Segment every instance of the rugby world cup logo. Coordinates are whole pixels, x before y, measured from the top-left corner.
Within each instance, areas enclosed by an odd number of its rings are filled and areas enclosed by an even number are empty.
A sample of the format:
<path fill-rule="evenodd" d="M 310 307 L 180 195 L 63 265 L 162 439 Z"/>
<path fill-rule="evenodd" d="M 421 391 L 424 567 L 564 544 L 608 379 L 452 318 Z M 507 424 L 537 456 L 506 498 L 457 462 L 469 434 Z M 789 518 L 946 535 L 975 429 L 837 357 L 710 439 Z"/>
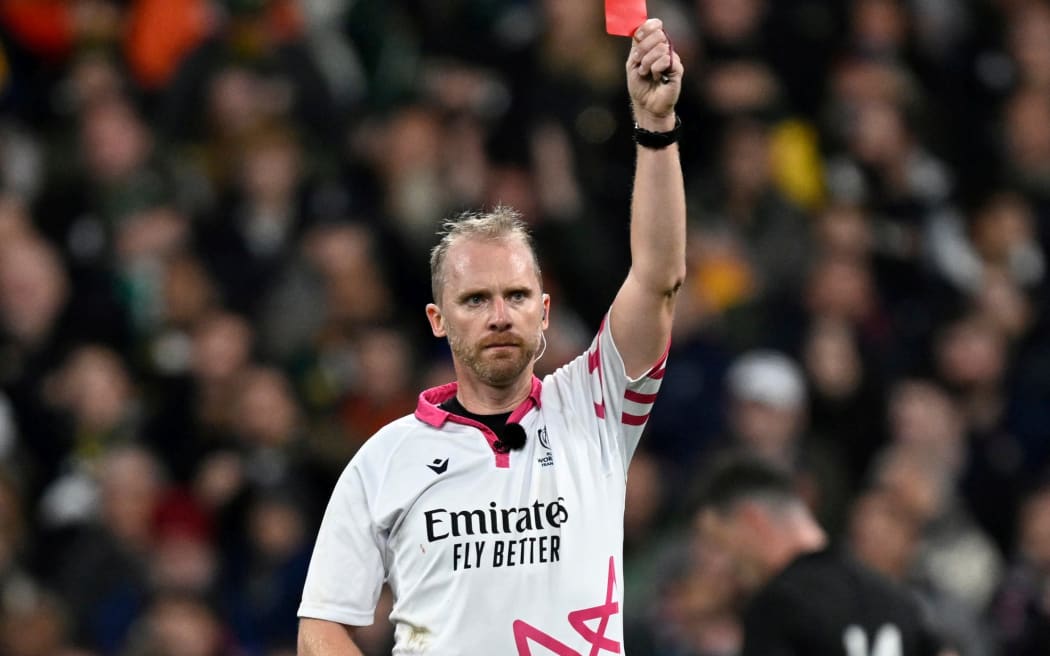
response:
<path fill-rule="evenodd" d="M 548 434 L 546 427 L 545 426 L 538 429 L 537 433 L 539 442 L 543 448 L 550 450 L 550 445 L 549 441 Z"/>

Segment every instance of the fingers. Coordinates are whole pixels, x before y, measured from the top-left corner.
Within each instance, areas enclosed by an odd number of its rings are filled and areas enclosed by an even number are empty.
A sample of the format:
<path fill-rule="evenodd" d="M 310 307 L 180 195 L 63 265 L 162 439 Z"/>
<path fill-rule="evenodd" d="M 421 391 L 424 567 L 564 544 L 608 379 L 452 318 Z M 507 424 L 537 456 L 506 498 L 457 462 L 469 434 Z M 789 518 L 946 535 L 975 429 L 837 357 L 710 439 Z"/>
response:
<path fill-rule="evenodd" d="M 660 78 L 663 83 L 667 83 L 671 79 L 681 76 L 684 70 L 680 57 L 672 48 L 669 57 L 658 60 L 652 67 L 653 75 Z"/>
<path fill-rule="evenodd" d="M 646 36 L 663 32 L 663 25 L 661 20 L 656 18 L 649 18 L 642 25 L 637 28 L 633 37 L 635 42 L 641 42 Z"/>
<path fill-rule="evenodd" d="M 654 48 L 658 47 L 662 45 L 666 46 L 669 42 L 666 35 L 662 27 L 652 31 L 647 31 L 646 26 L 652 22 L 661 23 L 656 19 L 652 19 L 644 24 L 635 34 L 633 41 L 633 48 L 639 50 L 643 55 Z"/>
<path fill-rule="evenodd" d="M 650 50 L 642 56 L 639 66 L 639 71 L 643 76 L 662 72 L 666 70 L 670 67 L 670 48 L 665 44 L 661 44 Z"/>
<path fill-rule="evenodd" d="M 628 70 L 634 72 L 643 77 L 665 73 L 672 74 L 681 71 L 680 59 L 668 43 L 663 43 L 646 52 L 639 48 L 632 48 L 628 58 L 627 65 Z"/>
<path fill-rule="evenodd" d="M 628 65 L 642 76 L 658 75 L 665 72 L 673 72 L 675 68 L 675 55 L 670 41 L 663 27 L 662 21 L 654 18 L 646 21 L 634 34 L 631 52 L 628 59 Z"/>

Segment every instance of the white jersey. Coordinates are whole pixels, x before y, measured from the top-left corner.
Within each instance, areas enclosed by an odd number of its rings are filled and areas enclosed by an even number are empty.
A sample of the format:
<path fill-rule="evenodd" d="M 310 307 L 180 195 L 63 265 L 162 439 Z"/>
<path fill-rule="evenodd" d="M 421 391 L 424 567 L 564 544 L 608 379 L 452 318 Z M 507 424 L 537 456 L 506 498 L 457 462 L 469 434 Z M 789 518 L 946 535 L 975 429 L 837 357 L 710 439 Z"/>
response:
<path fill-rule="evenodd" d="M 444 411 L 438 405 L 456 394 L 455 382 L 422 392 L 416 412 L 384 427 L 359 450 L 338 481 L 322 521 L 298 615 L 352 625 L 371 625 L 383 581 L 388 581 L 395 599 L 390 617 L 395 626 L 395 655 L 569 655 L 622 653 L 622 545 L 626 472 L 663 376 L 666 355 L 643 377 L 630 381 L 605 321 L 587 352 L 542 380 L 534 378 L 530 395 L 507 419 L 522 425 L 528 438 L 523 449 L 504 453 L 492 431 L 479 423 Z"/>

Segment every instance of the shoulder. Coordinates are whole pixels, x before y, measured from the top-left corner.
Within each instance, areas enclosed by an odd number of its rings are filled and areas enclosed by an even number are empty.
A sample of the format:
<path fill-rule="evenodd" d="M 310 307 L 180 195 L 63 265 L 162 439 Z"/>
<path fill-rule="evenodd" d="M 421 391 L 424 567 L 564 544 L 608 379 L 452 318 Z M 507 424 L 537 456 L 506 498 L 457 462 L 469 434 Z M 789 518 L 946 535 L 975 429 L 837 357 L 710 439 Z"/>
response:
<path fill-rule="evenodd" d="M 798 557 L 771 579 L 755 596 L 751 606 L 766 611 L 775 610 L 794 615 L 816 609 L 821 613 L 829 604 L 834 607 L 841 602 L 848 600 L 858 588 L 867 588 L 871 585 L 864 571 L 841 553 L 831 550 L 823 550 Z"/>
<path fill-rule="evenodd" d="M 387 424 L 371 436 L 359 449 L 347 465 L 347 470 L 369 470 L 384 469 L 389 462 L 408 449 L 418 448 L 419 440 L 440 434 L 442 428 L 431 426 L 409 413 Z"/>
<path fill-rule="evenodd" d="M 788 606 L 826 616 L 879 609 L 885 614 L 892 609 L 902 615 L 914 614 L 918 610 L 914 598 L 904 587 L 863 565 L 847 553 L 833 548 L 800 557 L 770 582 L 763 591 L 767 603 L 776 606 Z"/>
<path fill-rule="evenodd" d="M 436 437 L 443 437 L 442 428 L 431 426 L 412 415 L 407 415 L 387 424 L 368 439 L 345 466 L 333 492 L 333 497 L 348 503 L 363 503 L 372 511 L 379 513 L 382 508 L 398 504 L 405 490 L 412 490 L 413 474 L 406 464 L 416 460 L 411 456 Z"/>

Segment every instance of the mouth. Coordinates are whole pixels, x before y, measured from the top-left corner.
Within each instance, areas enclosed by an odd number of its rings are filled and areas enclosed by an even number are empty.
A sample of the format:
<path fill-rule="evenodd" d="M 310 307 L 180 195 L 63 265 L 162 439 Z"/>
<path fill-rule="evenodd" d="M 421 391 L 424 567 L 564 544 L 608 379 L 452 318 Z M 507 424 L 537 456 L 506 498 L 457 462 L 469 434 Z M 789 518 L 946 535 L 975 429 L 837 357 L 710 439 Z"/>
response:
<path fill-rule="evenodd" d="M 487 341 L 482 343 L 482 350 L 490 350 L 513 349 L 521 348 L 523 344 L 520 340 L 510 339 L 503 339 Z"/>

